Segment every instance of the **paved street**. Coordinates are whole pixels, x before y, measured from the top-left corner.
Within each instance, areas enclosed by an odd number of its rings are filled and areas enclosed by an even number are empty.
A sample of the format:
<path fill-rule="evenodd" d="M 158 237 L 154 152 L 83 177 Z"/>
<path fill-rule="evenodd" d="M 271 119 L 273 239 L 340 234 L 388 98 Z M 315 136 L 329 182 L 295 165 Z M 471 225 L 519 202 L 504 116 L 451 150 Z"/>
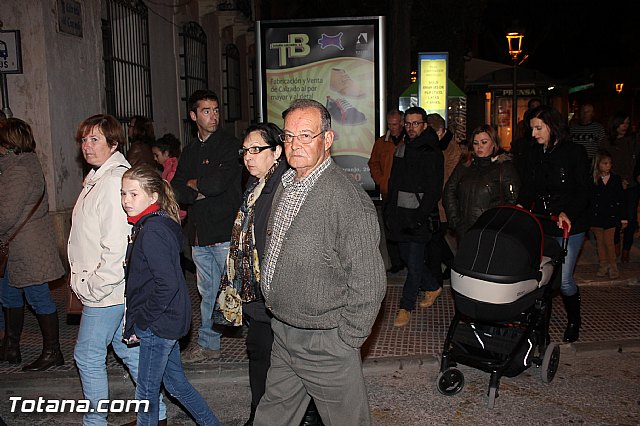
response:
<path fill-rule="evenodd" d="M 404 279 L 403 273 L 389 275 L 387 296 L 372 335 L 364 347 L 365 373 L 375 425 L 484 424 L 640 424 L 640 284 L 640 262 L 625 264 L 620 280 L 604 281 L 595 278 L 595 254 L 591 242 L 587 241 L 579 262 L 577 276 L 583 293 L 583 326 L 579 342 L 562 346 L 559 372 L 550 384 L 541 383 L 537 369 L 533 368 L 514 378 L 503 378 L 495 408 L 490 410 L 485 406 L 489 374 L 462 366 L 466 384 L 461 393 L 452 397 L 442 396 L 435 388 L 439 358 L 445 334 L 454 310 L 450 294 L 446 290 L 433 307 L 416 311 L 407 327 L 398 329 L 392 326 Z M 8 425 L 72 425 L 80 423 L 80 414 L 38 413 L 11 413 L 11 397 L 19 396 L 25 399 L 46 398 L 82 399 L 80 384 L 71 356 L 78 326 L 66 324 L 62 315 L 61 338 L 67 364 L 47 372 L 23 374 L 18 367 L 0 364 L 0 415 Z M 249 391 L 243 329 L 222 338 L 222 357 L 220 361 L 208 360 L 188 365 L 188 374 L 195 386 L 201 391 L 224 425 L 242 425 L 248 415 Z M 133 386 L 119 362 L 110 354 L 108 361 L 112 399 L 133 398 Z M 34 315 L 27 314 L 22 343 L 23 359 L 29 361 L 38 355 L 41 343 Z M 566 314 L 557 297 L 554 302 L 550 333 L 553 341 L 560 342 Z M 193 424 L 179 407 L 169 403 L 169 424 Z M 64 313 L 65 288 L 58 282 L 53 291 L 59 310 Z M 109 424 L 120 424 L 134 416 L 124 414 L 111 414 Z M 196 314 L 198 299 L 193 276 L 189 280 Z M 637 243 L 632 252 L 632 259 L 640 259 L 640 250 Z M 198 323 L 198 315 L 194 315 L 194 326 Z"/>

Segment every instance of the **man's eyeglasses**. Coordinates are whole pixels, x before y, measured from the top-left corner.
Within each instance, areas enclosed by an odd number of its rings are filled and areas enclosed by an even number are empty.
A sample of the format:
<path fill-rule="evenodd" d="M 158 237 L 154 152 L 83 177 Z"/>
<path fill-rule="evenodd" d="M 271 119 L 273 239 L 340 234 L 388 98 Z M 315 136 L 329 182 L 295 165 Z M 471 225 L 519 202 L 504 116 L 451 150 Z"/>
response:
<path fill-rule="evenodd" d="M 424 122 L 415 121 L 413 122 L 405 122 L 404 125 L 406 127 L 412 127 L 414 128 L 419 126 L 420 125 L 426 123 Z"/>
<path fill-rule="evenodd" d="M 238 151 L 239 156 L 242 157 L 248 153 L 253 154 L 257 154 L 267 149 L 273 149 L 274 147 L 268 145 L 266 146 L 254 146 L 247 148 L 240 148 Z"/>
<path fill-rule="evenodd" d="M 298 138 L 299 142 L 303 144 L 307 144 L 311 143 L 313 139 L 324 133 L 324 131 L 320 131 L 317 135 L 312 135 L 309 133 L 302 133 L 298 135 L 294 135 L 289 133 L 285 133 L 278 136 L 283 143 L 292 143 L 294 138 Z"/>

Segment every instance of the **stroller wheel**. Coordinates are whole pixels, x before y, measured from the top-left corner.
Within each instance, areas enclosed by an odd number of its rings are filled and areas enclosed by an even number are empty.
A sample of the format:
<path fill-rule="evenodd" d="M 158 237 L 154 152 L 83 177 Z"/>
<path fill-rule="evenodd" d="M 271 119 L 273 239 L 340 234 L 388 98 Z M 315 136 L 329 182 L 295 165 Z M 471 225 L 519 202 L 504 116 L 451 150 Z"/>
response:
<path fill-rule="evenodd" d="M 449 368 L 439 374 L 437 381 L 437 387 L 440 393 L 447 396 L 452 396 L 460 392 L 464 386 L 464 376 L 462 372 L 456 368 Z"/>
<path fill-rule="evenodd" d="M 552 381 L 557 371 L 559 364 L 560 352 L 560 348 L 557 343 L 550 343 L 546 348 L 541 366 L 541 378 L 544 383 L 548 383 Z"/>

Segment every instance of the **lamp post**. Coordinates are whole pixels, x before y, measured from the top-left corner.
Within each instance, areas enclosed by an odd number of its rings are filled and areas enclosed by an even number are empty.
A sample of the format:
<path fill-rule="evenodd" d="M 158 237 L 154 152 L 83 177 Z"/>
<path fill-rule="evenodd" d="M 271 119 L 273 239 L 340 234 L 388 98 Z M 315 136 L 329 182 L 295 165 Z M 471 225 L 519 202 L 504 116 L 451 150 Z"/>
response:
<path fill-rule="evenodd" d="M 509 53 L 513 62 L 513 82 L 512 105 L 512 121 L 511 142 L 513 143 L 517 127 L 517 72 L 518 58 L 522 50 L 522 42 L 525 35 L 520 31 L 509 31 L 506 36 L 509 48 Z"/>

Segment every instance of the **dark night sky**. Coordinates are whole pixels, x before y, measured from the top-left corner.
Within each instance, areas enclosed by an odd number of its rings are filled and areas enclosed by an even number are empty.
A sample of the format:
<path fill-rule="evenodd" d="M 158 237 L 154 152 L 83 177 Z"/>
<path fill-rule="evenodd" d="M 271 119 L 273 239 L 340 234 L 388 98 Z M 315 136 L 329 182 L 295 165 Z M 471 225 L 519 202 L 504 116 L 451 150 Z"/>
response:
<path fill-rule="evenodd" d="M 491 0 L 483 13 L 486 32 L 479 40 L 479 55 L 485 59 L 507 61 L 505 31 L 516 18 L 525 35 L 523 49 L 529 56 L 524 65 L 557 76 L 570 75 L 587 68 L 616 67 L 629 67 L 638 62 L 640 36 L 638 16 L 633 14 L 630 9 L 632 2 L 616 1 L 594 2 L 570 0 L 541 0 L 537 1 Z"/>
<path fill-rule="evenodd" d="M 411 27 L 412 55 L 416 57 L 419 51 L 448 51 L 451 56 L 461 57 L 471 52 L 476 58 L 511 64 L 507 49 L 506 32 L 515 20 L 525 33 L 523 51 L 530 56 L 522 65 L 559 78 L 589 73 L 589 69 L 607 67 L 629 67 L 640 62 L 640 17 L 632 12 L 633 0 L 588 1 L 584 0 L 411 0 L 397 3 L 402 7 L 411 7 L 412 23 Z M 270 9 L 271 19 L 388 15 L 390 0 L 361 0 L 354 2 L 339 0 L 308 0 L 304 2 L 295 2 L 280 0 L 264 0 L 263 5 Z"/>

